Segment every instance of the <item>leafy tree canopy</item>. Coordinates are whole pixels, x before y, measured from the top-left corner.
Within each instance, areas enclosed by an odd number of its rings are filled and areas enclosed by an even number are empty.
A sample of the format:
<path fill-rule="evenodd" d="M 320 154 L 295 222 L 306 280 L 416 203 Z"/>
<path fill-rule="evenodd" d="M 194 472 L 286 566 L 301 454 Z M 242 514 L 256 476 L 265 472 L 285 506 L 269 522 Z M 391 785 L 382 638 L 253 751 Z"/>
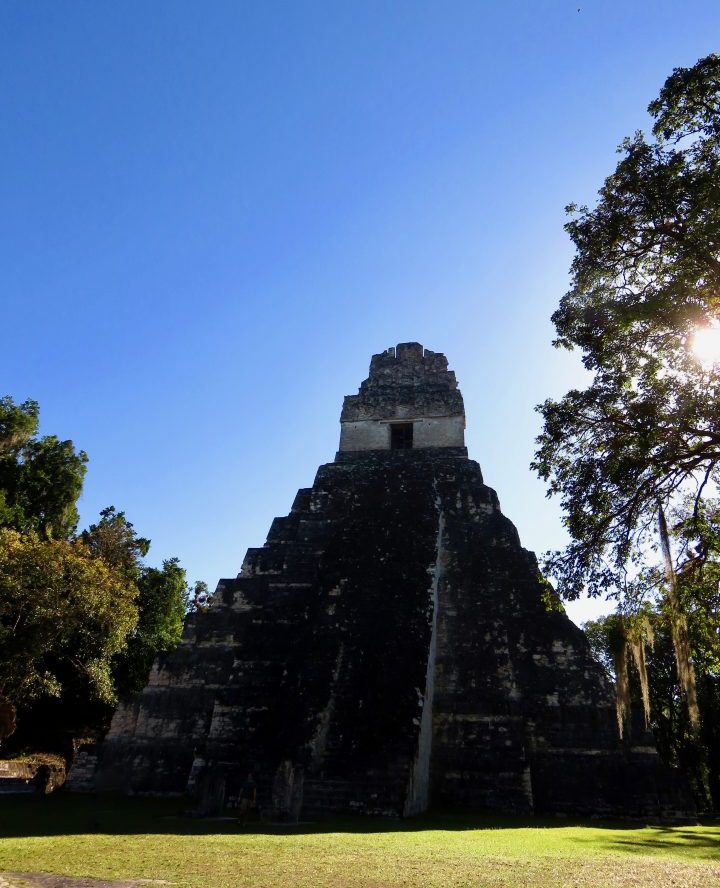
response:
<path fill-rule="evenodd" d="M 653 376 L 664 362 L 677 356 L 698 324 L 715 322 L 720 311 L 720 62 L 720 56 L 710 55 L 691 68 L 676 68 L 648 109 L 654 120 L 655 142 L 648 142 L 641 132 L 621 143 L 619 163 L 600 191 L 600 200 L 594 208 L 569 206 L 572 217 L 566 227 L 576 248 L 570 289 L 553 317 L 561 346 L 581 348 L 586 366 L 603 372 Z"/>
<path fill-rule="evenodd" d="M 38 437 L 39 412 L 37 403 L 29 400 L 17 406 L 10 397 L 2 397 L 0 401 L 0 526 L 11 527 L 24 532 L 33 531 L 43 538 L 67 539 L 74 532 L 78 522 L 77 501 L 81 492 L 86 469 L 87 455 L 82 451 L 76 451 L 72 441 L 61 441 L 55 436 Z"/>
<path fill-rule="evenodd" d="M 0 696 L 7 698 L 16 706 L 32 698 L 44 695 L 59 696 L 63 689 L 62 675 L 69 671 L 82 673 L 90 696 L 111 702 L 115 699 L 112 674 L 113 659 L 125 646 L 127 637 L 137 624 L 137 589 L 126 582 L 122 574 L 91 553 L 80 541 L 43 540 L 33 533 L 23 535 L 12 529 L 0 529 Z"/>
<path fill-rule="evenodd" d="M 143 559 L 150 549 L 150 540 L 139 536 L 123 512 L 118 512 L 113 506 L 101 511 L 100 520 L 81 533 L 79 537 L 94 557 L 100 558 L 125 578 L 126 584 L 135 588 L 137 596 L 138 622 L 128 637 L 127 647 L 117 658 L 115 672 L 119 694 L 140 691 L 144 685 L 155 657 L 177 646 L 181 638 L 184 618 L 191 604 L 191 591 L 188 586 L 185 570 L 181 567 L 177 558 L 166 559 L 160 569 L 145 565 Z"/>
<path fill-rule="evenodd" d="M 142 690 L 155 656 L 178 645 L 184 617 L 189 607 L 202 607 L 208 595 L 203 583 L 196 584 L 193 598 L 183 569 L 175 558 L 164 561 L 161 569 L 144 564 L 151 540 L 139 536 L 123 512 L 110 507 L 102 511 L 99 520 L 76 536 L 78 517 L 76 504 L 82 489 L 87 455 L 54 436 L 38 437 L 38 404 L 31 400 L 17 406 L 8 396 L 0 400 L 0 735 L 13 731 L 16 711 L 42 710 L 42 700 L 56 698 L 70 726 L 74 719 L 86 725 L 107 715 L 118 695 Z"/>
<path fill-rule="evenodd" d="M 121 695 L 140 691 L 146 683 L 153 662 L 158 655 L 174 649 L 180 643 L 184 620 L 190 601 L 190 590 L 187 584 L 186 573 L 176 557 L 163 562 L 162 568 L 143 567 L 137 582 L 139 618 L 136 627 L 129 637 L 126 651 L 119 656 L 116 671 L 118 691 Z"/>
<path fill-rule="evenodd" d="M 720 380 L 716 366 L 703 367 L 689 349 L 696 326 L 716 322 L 720 301 L 720 56 L 711 55 L 690 68 L 675 70 L 649 109 L 655 121 L 653 144 L 640 133 L 622 144 L 617 169 L 603 184 L 596 207 L 571 208 L 573 217 L 566 227 L 576 247 L 570 288 L 553 318 L 558 334 L 556 345 L 581 350 L 584 363 L 594 374 L 591 385 L 539 406 L 545 422 L 533 466 L 549 484 L 549 494 L 560 495 L 571 540 L 565 551 L 551 554 L 548 565 L 565 597 L 574 598 L 586 590 L 592 595 L 628 595 L 650 548 L 658 549 L 657 522 L 661 510 L 672 511 L 685 501 L 683 553 L 693 544 L 706 551 L 708 528 L 699 518 L 702 499 L 717 486 L 720 461 Z"/>
<path fill-rule="evenodd" d="M 142 560 L 147 554 L 150 547 L 150 540 L 136 535 L 133 524 L 126 520 L 125 512 L 118 512 L 113 505 L 100 512 L 100 520 L 81 533 L 80 538 L 94 556 L 101 558 L 107 563 L 120 571 L 129 581 L 137 583 L 142 573 Z"/>

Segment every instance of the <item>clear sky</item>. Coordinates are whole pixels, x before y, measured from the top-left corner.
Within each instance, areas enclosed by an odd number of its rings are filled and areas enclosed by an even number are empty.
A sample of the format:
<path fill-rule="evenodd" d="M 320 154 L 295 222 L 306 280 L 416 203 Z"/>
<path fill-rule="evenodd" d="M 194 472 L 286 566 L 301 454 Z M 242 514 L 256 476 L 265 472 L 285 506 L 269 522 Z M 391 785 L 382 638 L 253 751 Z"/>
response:
<path fill-rule="evenodd" d="M 81 508 L 83 526 L 113 503 L 152 541 L 150 563 L 177 554 L 194 580 L 236 575 L 247 547 L 262 545 L 273 516 L 287 514 L 297 488 L 311 485 L 317 466 L 335 457 L 341 401 L 366 375 L 371 354 L 402 341 L 415 340 L 447 355 L 465 396 L 468 446 L 528 548 L 541 552 L 564 543 L 559 511 L 528 468 L 539 423 L 533 405 L 583 381 L 576 358 L 553 351 L 550 316 L 565 290 L 572 251 L 563 229 L 565 204 L 589 202 L 614 165 L 616 144 L 649 122 L 645 109 L 672 70 L 720 48 L 720 4 L 716 1 L 437 2 L 177 0 L 2 0 L 0 6 L 0 290 L 1 309 L 0 393 L 40 401 L 43 432 L 70 438 L 91 456 Z M 575 620 L 593 612 L 573 607 Z"/>

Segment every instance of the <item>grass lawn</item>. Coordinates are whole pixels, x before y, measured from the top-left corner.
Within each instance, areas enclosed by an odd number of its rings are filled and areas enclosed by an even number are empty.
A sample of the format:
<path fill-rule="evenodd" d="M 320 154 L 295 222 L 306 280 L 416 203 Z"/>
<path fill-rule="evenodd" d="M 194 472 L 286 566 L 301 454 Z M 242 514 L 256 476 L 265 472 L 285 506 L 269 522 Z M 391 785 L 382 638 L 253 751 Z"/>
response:
<path fill-rule="evenodd" d="M 608 886 L 703 888 L 720 885 L 720 825 L 678 826 L 579 825 L 561 821 L 528 821 L 448 815 L 397 821 L 370 819 L 337 819 L 282 828 L 178 818 L 178 803 L 164 800 L 97 799 L 59 795 L 44 798 L 24 797 L 0 799 L 0 873 L 48 873 L 103 879 L 163 880 L 177 885 L 210 888 L 336 888 L 449 888 L 453 886 L 548 888 L 604 888 Z"/>

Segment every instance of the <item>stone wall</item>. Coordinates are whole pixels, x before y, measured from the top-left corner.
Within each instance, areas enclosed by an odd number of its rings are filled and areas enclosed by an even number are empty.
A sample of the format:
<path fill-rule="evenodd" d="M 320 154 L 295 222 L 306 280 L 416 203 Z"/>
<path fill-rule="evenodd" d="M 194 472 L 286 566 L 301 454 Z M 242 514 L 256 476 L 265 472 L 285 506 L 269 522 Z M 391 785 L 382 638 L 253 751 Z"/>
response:
<path fill-rule="evenodd" d="M 50 762 L 39 760 L 20 761 L 16 760 L 1 760 L 0 765 L 0 794 L 11 794 L 25 793 L 48 794 L 63 786 L 66 781 L 66 771 L 64 763 L 55 761 Z"/>
<path fill-rule="evenodd" d="M 344 452 L 391 449 L 390 426 L 391 422 L 413 422 L 413 448 L 448 447 L 463 447 L 465 423 L 464 406 L 454 373 L 448 370 L 446 356 L 423 348 L 419 343 L 404 343 L 372 357 L 369 376 L 361 385 L 358 394 L 345 397 L 341 417 L 341 433 L 339 451 Z"/>
<path fill-rule="evenodd" d="M 413 449 L 419 449 L 441 447 L 464 447 L 465 417 L 459 416 L 441 417 L 403 417 L 402 422 L 413 422 Z M 387 420 L 361 420 L 341 422 L 340 451 L 389 450 L 391 446 L 390 432 L 391 422 Z"/>
<path fill-rule="evenodd" d="M 346 396 L 340 418 L 343 422 L 370 419 L 392 419 L 401 420 L 407 417 L 465 416 L 463 401 L 454 373 L 447 369 L 448 363 L 444 355 L 425 349 L 418 343 L 405 343 L 372 357 L 368 378 L 361 383 L 358 394 Z"/>
<path fill-rule="evenodd" d="M 98 761 L 98 752 L 96 744 L 87 744 L 76 751 L 65 785 L 67 790 L 71 792 L 84 793 L 94 792 L 96 785 L 96 781 Z"/>

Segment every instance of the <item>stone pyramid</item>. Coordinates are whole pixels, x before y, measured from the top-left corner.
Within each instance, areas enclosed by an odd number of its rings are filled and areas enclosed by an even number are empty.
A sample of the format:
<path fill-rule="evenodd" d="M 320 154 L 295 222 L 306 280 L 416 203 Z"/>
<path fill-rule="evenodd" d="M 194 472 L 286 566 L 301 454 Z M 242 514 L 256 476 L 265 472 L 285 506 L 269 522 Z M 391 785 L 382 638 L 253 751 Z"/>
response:
<path fill-rule="evenodd" d="M 343 404 L 339 450 L 334 461 L 319 468 L 312 488 L 299 490 L 288 516 L 274 519 L 264 547 L 249 550 L 237 579 L 221 579 L 209 610 L 189 617 L 181 647 L 156 661 L 144 693 L 120 706 L 100 752 L 95 787 L 142 794 L 190 794 L 205 813 L 233 805 L 248 771 L 257 779 L 261 808 L 272 818 L 336 811 L 410 815 L 433 805 L 545 814 L 663 816 L 686 811 L 689 803 L 680 782 L 660 762 L 649 737 L 641 732 L 638 747 L 618 739 L 613 685 L 592 656 L 585 635 L 567 618 L 539 573 L 535 555 L 521 547 L 517 532 L 464 447 L 465 416 L 462 397 L 444 356 L 408 342 L 372 357 L 369 378 Z"/>

